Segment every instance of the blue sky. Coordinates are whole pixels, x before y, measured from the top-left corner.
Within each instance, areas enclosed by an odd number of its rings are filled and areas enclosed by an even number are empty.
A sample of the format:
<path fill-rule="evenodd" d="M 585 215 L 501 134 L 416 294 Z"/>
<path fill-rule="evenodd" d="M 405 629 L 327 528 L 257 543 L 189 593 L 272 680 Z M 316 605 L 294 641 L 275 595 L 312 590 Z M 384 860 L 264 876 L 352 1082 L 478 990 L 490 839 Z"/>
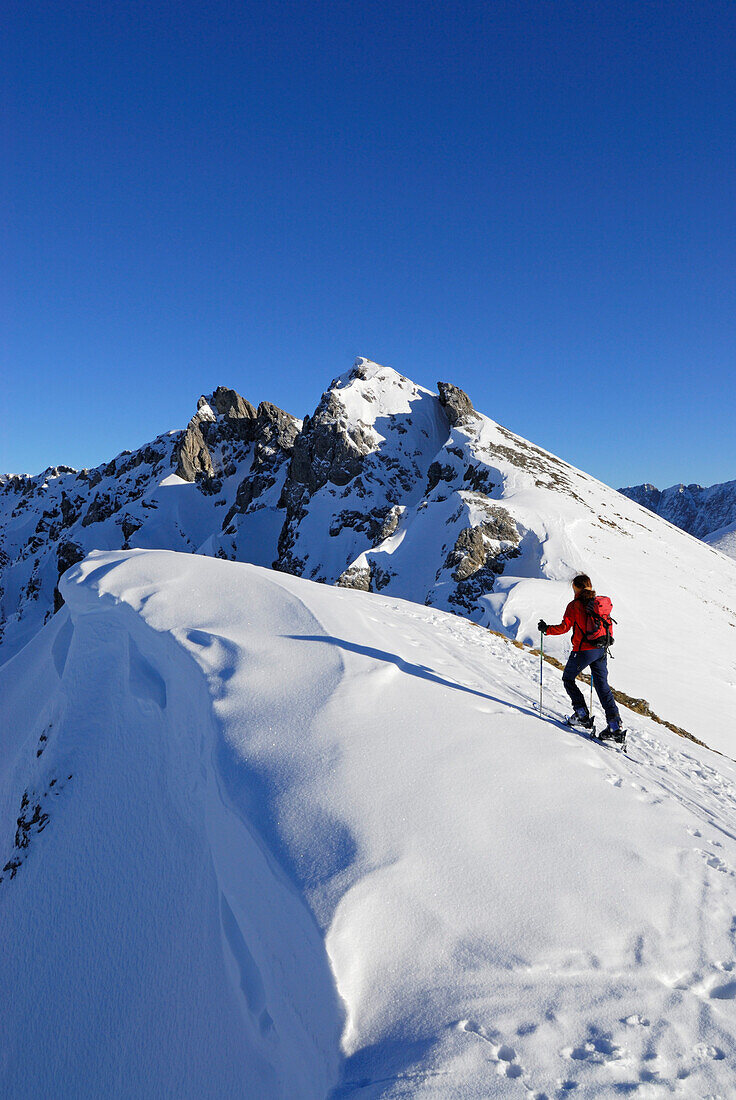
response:
<path fill-rule="evenodd" d="M 322 390 L 360 354 L 390 365 L 430 388 L 441 378 L 464 387 L 480 410 L 613 485 L 734 479 L 733 423 L 736 417 L 736 156 L 736 5 L 708 0 L 425 2 L 155 2 L 5 0 L 0 41 L 2 88 L 0 363 L 5 410 L 0 438 L 0 470 L 34 472 L 54 462 L 91 466 L 187 421 L 200 394 L 222 383 L 301 415 L 315 407 Z"/>

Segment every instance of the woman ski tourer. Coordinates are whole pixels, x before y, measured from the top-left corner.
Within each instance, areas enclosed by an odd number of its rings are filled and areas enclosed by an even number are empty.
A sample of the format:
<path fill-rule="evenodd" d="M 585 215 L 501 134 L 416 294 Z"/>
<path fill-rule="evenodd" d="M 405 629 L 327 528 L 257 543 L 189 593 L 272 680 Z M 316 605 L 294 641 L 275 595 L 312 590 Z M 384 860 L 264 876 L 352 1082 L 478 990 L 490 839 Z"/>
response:
<path fill-rule="evenodd" d="M 557 625 L 549 625 L 543 620 L 539 621 L 538 628 L 543 635 L 552 636 L 565 634 L 572 629 L 572 651 L 563 672 L 562 682 L 575 710 L 567 720 L 571 726 L 591 730 L 595 727 L 583 695 L 576 683 L 576 679 L 580 672 L 589 667 L 593 684 L 607 720 L 607 726 L 598 736 L 622 743 L 625 737 L 620 714 L 608 682 L 607 653 L 612 640 L 611 612 L 612 606 L 609 597 L 597 597 L 589 577 L 580 573 L 572 581 L 574 598 L 567 606 L 562 622 Z"/>

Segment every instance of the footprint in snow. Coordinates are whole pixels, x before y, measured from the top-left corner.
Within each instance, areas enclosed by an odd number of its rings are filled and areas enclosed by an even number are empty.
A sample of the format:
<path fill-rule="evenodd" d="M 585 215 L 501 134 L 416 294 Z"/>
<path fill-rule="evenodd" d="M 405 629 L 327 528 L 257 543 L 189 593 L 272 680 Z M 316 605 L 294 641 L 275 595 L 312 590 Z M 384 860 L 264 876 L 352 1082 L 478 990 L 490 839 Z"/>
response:
<path fill-rule="evenodd" d="M 459 1030 L 475 1035 L 489 1045 L 491 1049 L 491 1061 L 495 1063 L 498 1074 L 512 1079 L 522 1077 L 524 1071 L 517 1059 L 517 1053 L 514 1047 L 509 1044 L 495 1041 L 499 1034 L 494 1030 L 489 1030 L 474 1021 L 466 1019 L 459 1022 L 457 1026 Z"/>
<path fill-rule="evenodd" d="M 621 1019 L 620 1022 L 630 1027 L 650 1027 L 650 1019 L 640 1014 L 633 1014 Z"/>
<path fill-rule="evenodd" d="M 733 981 L 721 986 L 715 987 L 711 990 L 709 995 L 711 999 L 728 1000 L 732 1000 L 736 999 L 736 982 Z"/>
<path fill-rule="evenodd" d="M 620 1060 L 624 1054 L 624 1050 L 614 1043 L 610 1034 L 600 1031 L 592 1025 L 588 1028 L 588 1035 L 585 1040 L 576 1046 L 563 1048 L 562 1056 L 574 1061 L 585 1062 L 589 1064 L 603 1064 Z"/>
<path fill-rule="evenodd" d="M 706 851 L 702 849 L 697 848 L 693 850 L 703 859 L 707 866 L 731 877 L 734 877 L 734 872 L 723 860 L 714 853 Z"/>
<path fill-rule="evenodd" d="M 698 1061 L 705 1061 L 710 1060 L 719 1061 L 725 1059 L 725 1054 L 719 1047 L 702 1043 L 697 1045 L 692 1052 Z"/>

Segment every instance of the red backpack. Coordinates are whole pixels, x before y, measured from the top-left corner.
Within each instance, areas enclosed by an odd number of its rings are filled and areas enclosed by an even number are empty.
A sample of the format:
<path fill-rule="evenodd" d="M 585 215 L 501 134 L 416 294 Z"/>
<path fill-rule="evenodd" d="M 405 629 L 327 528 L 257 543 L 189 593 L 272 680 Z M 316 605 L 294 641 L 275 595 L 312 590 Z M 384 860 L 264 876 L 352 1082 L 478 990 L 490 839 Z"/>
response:
<path fill-rule="evenodd" d="M 590 645 L 608 650 L 613 643 L 613 624 L 616 620 L 611 617 L 612 602 L 608 596 L 597 596 L 592 599 L 583 602 L 583 606 L 586 616 L 586 625 L 583 635 L 583 640 Z"/>

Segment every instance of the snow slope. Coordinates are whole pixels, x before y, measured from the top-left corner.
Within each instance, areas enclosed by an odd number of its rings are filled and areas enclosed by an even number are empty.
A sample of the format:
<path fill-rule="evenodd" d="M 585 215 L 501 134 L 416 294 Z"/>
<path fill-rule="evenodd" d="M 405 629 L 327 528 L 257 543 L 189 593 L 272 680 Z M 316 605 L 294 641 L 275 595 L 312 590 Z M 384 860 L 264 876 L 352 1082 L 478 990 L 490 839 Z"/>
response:
<path fill-rule="evenodd" d="M 704 537 L 704 541 L 709 545 L 729 557 L 736 559 L 736 522 L 718 529 L 709 534 Z"/>
<path fill-rule="evenodd" d="M 139 1097 L 529 1097 L 642 1095 L 729 1096 L 736 1050 L 736 765 L 632 714 L 630 760 L 536 715 L 538 659 L 464 619 L 394 598 L 326 586 L 249 565 L 172 552 L 94 553 L 62 581 L 66 605 L 20 655 L 1 668 L 0 838 L 7 863 L 0 885 L 3 944 L 0 1076 L 2 1094 Z M 558 672 L 545 668 L 547 707 L 564 711 Z"/>

